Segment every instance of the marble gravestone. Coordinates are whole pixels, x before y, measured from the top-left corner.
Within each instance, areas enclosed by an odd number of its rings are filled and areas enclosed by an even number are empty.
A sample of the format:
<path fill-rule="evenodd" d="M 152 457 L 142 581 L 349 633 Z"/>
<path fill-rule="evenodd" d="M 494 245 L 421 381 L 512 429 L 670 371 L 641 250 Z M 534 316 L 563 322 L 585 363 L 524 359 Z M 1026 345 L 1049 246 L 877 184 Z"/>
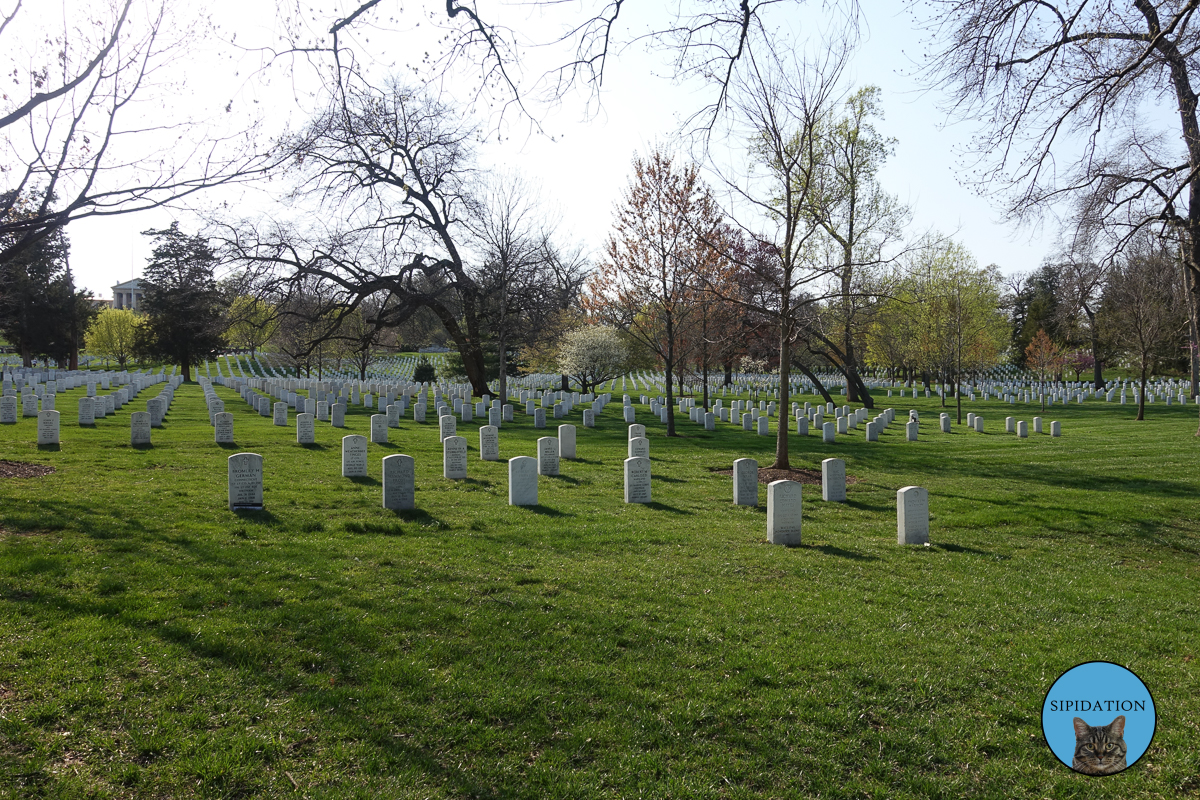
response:
<path fill-rule="evenodd" d="M 467 478 L 467 442 L 464 437 L 453 435 L 443 440 L 443 474 L 446 479 L 457 480 Z"/>
<path fill-rule="evenodd" d="M 624 503 L 651 503 L 651 466 L 649 458 L 637 457 L 631 457 L 624 460 Z"/>
<path fill-rule="evenodd" d="M 738 458 L 733 463 L 733 492 L 735 505 L 758 506 L 758 464 L 755 459 L 747 458 Z"/>
<path fill-rule="evenodd" d="M 388 455 L 382 459 L 382 507 L 391 510 L 406 510 L 415 508 L 415 461 L 413 457 L 402 454 Z"/>
<path fill-rule="evenodd" d="M 456 436 L 456 421 L 454 415 L 443 415 L 439 417 L 439 432 L 440 440 L 443 441 L 450 437 Z"/>
<path fill-rule="evenodd" d="M 261 510 L 263 506 L 263 483 L 262 456 L 254 453 L 239 453 L 229 457 L 227 461 L 228 491 L 228 507 L 230 511 L 244 510 Z"/>
<path fill-rule="evenodd" d="M 230 412 L 220 412 L 213 417 L 214 432 L 214 442 L 218 444 L 230 444 L 234 443 L 233 427 L 233 414 Z"/>
<path fill-rule="evenodd" d="M 373 414 L 370 419 L 370 442 L 377 444 L 387 444 L 389 431 L 388 428 L 388 420 L 386 414 Z"/>
<path fill-rule="evenodd" d="M 151 416 L 149 412 L 145 411 L 131 413 L 130 418 L 130 442 L 131 446 L 147 446 L 151 445 Z"/>
<path fill-rule="evenodd" d="M 801 545 L 802 519 L 802 487 L 800 483 L 788 480 L 779 480 L 769 483 L 767 493 L 767 535 L 769 543 L 790 546 L 797 546 Z"/>
<path fill-rule="evenodd" d="M 0 401 L 0 423 L 7 424 L 15 424 L 17 421 L 17 398 L 14 396 L 4 396 Z"/>
<path fill-rule="evenodd" d="M 345 415 L 347 407 L 346 404 L 340 402 L 335 404 L 331 408 L 331 413 L 330 417 L 331 426 L 337 428 L 343 428 Z"/>
<path fill-rule="evenodd" d="M 360 435 L 347 435 L 342 438 L 342 477 L 367 477 L 367 438 Z"/>
<path fill-rule="evenodd" d="M 499 461 L 499 446 L 498 429 L 492 425 L 480 426 L 479 433 L 479 443 L 480 459 L 486 461 Z"/>
<path fill-rule="evenodd" d="M 559 462 L 560 458 L 559 441 L 556 437 L 542 437 L 537 440 L 537 458 L 539 475 L 555 477 L 559 475 Z"/>
<path fill-rule="evenodd" d="M 53 410 L 43 410 L 38 413 L 37 428 L 37 446 L 60 445 L 60 412 Z"/>
<path fill-rule="evenodd" d="M 508 461 L 509 483 L 509 505 L 520 506 L 532 506 L 538 504 L 538 470 L 537 459 L 527 456 L 517 456 Z"/>
<path fill-rule="evenodd" d="M 575 460 L 576 456 L 576 427 L 572 424 L 564 424 L 559 426 L 558 432 L 559 452 L 560 458 Z"/>
<path fill-rule="evenodd" d="M 897 544 L 929 544 L 929 535 L 928 491 L 923 487 L 909 486 L 897 490 Z"/>
<path fill-rule="evenodd" d="M 84 397 L 79 399 L 78 410 L 78 425 L 95 425 L 94 408 L 94 399 L 91 397 Z"/>
<path fill-rule="evenodd" d="M 314 414 L 306 413 L 297 414 L 296 419 L 296 442 L 299 444 L 315 444 L 315 419 Z"/>
<path fill-rule="evenodd" d="M 627 457 L 649 458 L 650 452 L 650 447 L 649 440 L 644 437 L 637 437 L 629 440 L 627 444 Z"/>
<path fill-rule="evenodd" d="M 846 502 L 846 476 L 844 460 L 836 458 L 830 458 L 822 460 L 822 499 L 827 502 Z"/>
<path fill-rule="evenodd" d="M 635 438 L 646 438 L 646 430 L 644 425 L 640 424 L 631 424 L 628 429 L 628 436 L 627 438 L 631 440 Z"/>
<path fill-rule="evenodd" d="M 284 402 L 277 402 L 273 404 L 273 424 L 276 426 L 282 426 L 286 427 L 288 423 L 288 404 Z"/>

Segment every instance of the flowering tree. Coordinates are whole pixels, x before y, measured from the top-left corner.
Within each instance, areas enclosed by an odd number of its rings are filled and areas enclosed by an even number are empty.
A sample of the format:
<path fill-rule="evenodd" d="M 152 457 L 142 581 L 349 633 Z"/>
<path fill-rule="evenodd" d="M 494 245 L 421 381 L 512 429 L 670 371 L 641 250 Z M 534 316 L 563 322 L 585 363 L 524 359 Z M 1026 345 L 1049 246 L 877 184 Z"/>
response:
<path fill-rule="evenodd" d="M 616 328 L 594 325 L 586 325 L 567 331 L 563 336 L 558 352 L 558 366 L 561 373 L 579 382 L 582 391 L 586 393 L 596 386 L 619 376 L 624 373 L 629 357 L 629 351 Z"/>

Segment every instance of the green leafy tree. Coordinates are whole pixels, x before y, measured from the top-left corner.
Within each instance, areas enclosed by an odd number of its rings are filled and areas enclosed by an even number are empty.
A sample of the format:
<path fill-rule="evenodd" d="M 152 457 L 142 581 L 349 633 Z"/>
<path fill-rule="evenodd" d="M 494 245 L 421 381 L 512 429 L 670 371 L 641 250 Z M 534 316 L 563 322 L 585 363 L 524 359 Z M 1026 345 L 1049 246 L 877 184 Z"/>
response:
<path fill-rule="evenodd" d="M 142 306 L 146 321 L 139 329 L 138 352 L 176 364 L 181 367 L 185 381 L 190 381 L 191 367 L 220 352 L 224 345 L 225 310 L 220 291 L 214 277 L 216 258 L 205 237 L 186 235 L 174 221 L 168 229 L 143 231 L 143 235 L 152 237 L 155 244 L 142 279 L 145 290 Z"/>
<path fill-rule="evenodd" d="M 582 392 L 586 393 L 599 384 L 617 377 L 623 373 L 628 362 L 629 352 L 621 333 L 614 328 L 595 325 L 587 325 L 568 331 L 564 336 L 559 346 L 558 365 L 560 372 L 574 378 L 580 385 Z"/>
<path fill-rule="evenodd" d="M 136 349 L 138 330 L 141 320 L 137 313 L 129 309 L 121 309 L 107 308 L 100 312 L 88 328 L 85 338 L 87 351 L 93 355 L 98 355 L 115 360 L 120 368 L 124 368 Z"/>
<path fill-rule="evenodd" d="M 239 295 L 230 305 L 226 315 L 227 341 L 233 347 L 244 350 L 249 350 L 252 356 L 275 335 L 279 328 L 277 309 L 271 304 L 259 298 L 247 295 Z"/>

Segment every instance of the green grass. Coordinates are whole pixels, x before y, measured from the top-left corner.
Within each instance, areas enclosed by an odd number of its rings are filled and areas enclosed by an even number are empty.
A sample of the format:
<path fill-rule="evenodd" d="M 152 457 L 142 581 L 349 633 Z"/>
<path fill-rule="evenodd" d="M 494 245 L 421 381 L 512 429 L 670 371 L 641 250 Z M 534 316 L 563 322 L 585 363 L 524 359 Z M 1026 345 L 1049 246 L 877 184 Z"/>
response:
<path fill-rule="evenodd" d="M 1063 438 L 1001 434 L 1011 407 L 998 401 L 963 405 L 986 416 L 989 433 L 935 433 L 937 400 L 891 399 L 901 413 L 879 444 L 866 444 L 861 431 L 832 445 L 792 436 L 793 464 L 813 468 L 831 454 L 845 458 L 852 483 L 847 504 L 823 504 L 817 486 L 804 487 L 804 546 L 786 549 L 765 544 L 765 508 L 733 507 L 730 479 L 710 472 L 746 455 L 769 464 L 775 443 L 723 424 L 712 434 L 681 418 L 676 441 L 651 426 L 654 504 L 628 507 L 620 502 L 626 431 L 617 402 L 578 436 L 579 461 L 564 461 L 560 478 L 540 478 L 540 507 L 507 507 L 506 464 L 478 461 L 477 422 L 458 425 L 472 447 L 468 481 L 443 480 L 436 424 L 404 421 L 389 445 L 370 445 L 370 478 L 340 478 L 340 436 L 369 431 L 369 411 L 352 408 L 344 431 L 318 423 L 317 445 L 306 448 L 220 387 L 235 420 L 236 448 L 213 445 L 197 385 L 188 384 L 147 450 L 128 446 L 128 418 L 155 390 L 88 430 L 74 424 L 79 390 L 60 395 L 62 449 L 38 450 L 35 420 L 0 427 L 0 458 L 52 464 L 56 474 L 0 483 L 0 797 L 580 798 L 585 797 L 1175 797 L 1200 795 L 1200 557 L 1200 452 L 1194 407 L 1151 405 L 1147 422 L 1131 421 L 1137 408 L 1093 401 L 1044 414 L 1063 423 Z M 1075 664 L 1097 658 L 1134 668 L 1154 694 L 1160 721 L 1150 752 L 1120 777 L 1096 780 L 1060 766 L 1042 740 L 1039 709 L 1051 681 Z M 266 511 L 234 515 L 225 509 L 225 458 L 241 450 L 264 455 Z M 397 514 L 380 509 L 379 458 L 399 451 L 417 458 L 417 511 Z M 895 545 L 895 491 L 913 483 L 930 490 L 931 548 Z M 537 432 L 521 413 L 501 431 L 501 456 L 534 455 Z M 904 443 L 902 421 L 911 406 L 922 412 L 922 441 Z"/>

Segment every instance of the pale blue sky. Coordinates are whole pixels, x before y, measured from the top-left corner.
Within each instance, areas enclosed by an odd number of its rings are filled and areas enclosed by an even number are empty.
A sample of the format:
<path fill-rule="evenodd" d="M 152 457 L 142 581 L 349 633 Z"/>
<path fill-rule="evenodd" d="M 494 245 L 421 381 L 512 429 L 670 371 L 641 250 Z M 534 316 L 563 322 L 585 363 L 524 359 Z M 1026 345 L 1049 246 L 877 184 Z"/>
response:
<path fill-rule="evenodd" d="M 914 232 L 930 228 L 953 234 L 971 250 L 981 264 L 996 263 L 1004 273 L 1032 270 L 1049 251 L 1055 232 L 1051 224 L 1044 232 L 1016 231 L 1000 223 L 994 207 L 956 179 L 959 162 L 954 153 L 973 131 L 969 123 L 951 124 L 937 108 L 938 94 L 923 91 L 910 75 L 915 69 L 908 56 L 921 52 L 910 15 L 902 10 L 900 0 L 861 0 L 866 22 L 864 40 L 853 58 L 850 76 L 854 87 L 870 84 L 881 86 L 885 117 L 879 129 L 897 140 L 894 154 L 881 174 L 882 185 L 912 207 Z M 630 160 L 636 150 L 644 152 L 658 142 L 674 142 L 679 118 L 694 109 L 698 98 L 655 74 L 668 72 L 660 58 L 632 46 L 610 62 L 599 114 L 584 122 L 581 104 L 570 99 L 546 116 L 545 129 L 555 135 L 555 143 L 539 136 L 518 136 L 484 150 L 481 161 L 540 182 L 544 199 L 560 211 L 564 233 L 594 250 L 599 250 L 611 221 L 613 208 L 628 180 Z M 173 215 L 163 211 L 75 223 L 69 231 L 73 244 L 72 264 L 78 281 L 102 297 L 110 296 L 110 286 L 140 272 L 149 251 L 139 231 L 168 224 Z M 201 63 L 188 68 L 188 80 L 200 98 L 212 91 L 215 104 L 225 87 L 205 84 L 203 76 L 214 74 Z M 292 107 L 291 96 L 272 88 L 252 90 L 256 100 L 280 104 L 270 118 L 278 120 Z M 233 197 L 234 206 L 251 210 L 263 200 L 252 193 Z M 184 229 L 195 229 L 197 222 L 185 214 L 178 216 Z M 239 42 L 250 40 L 254 31 L 241 30 Z M 220 21 L 224 4 L 216 3 L 214 14 Z"/>

